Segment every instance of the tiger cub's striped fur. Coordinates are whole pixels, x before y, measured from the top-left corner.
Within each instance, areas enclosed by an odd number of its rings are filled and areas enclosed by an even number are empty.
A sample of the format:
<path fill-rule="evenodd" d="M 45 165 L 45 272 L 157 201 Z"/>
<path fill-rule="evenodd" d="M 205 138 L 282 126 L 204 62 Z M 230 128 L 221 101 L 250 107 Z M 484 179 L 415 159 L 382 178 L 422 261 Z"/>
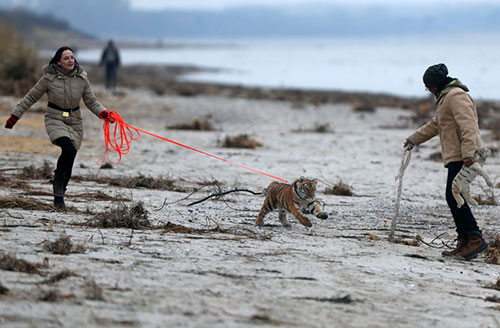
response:
<path fill-rule="evenodd" d="M 457 207 L 459 208 L 463 205 L 466 200 L 469 205 L 478 205 L 478 203 L 471 197 L 470 192 L 470 183 L 475 179 L 477 175 L 482 175 L 489 187 L 493 187 L 493 182 L 487 173 L 482 167 L 484 164 L 486 159 L 491 155 L 491 151 L 486 148 L 481 148 L 475 151 L 475 158 L 476 162 L 469 167 L 463 166 L 457 175 L 454 179 L 452 183 L 452 192 L 454 197 L 457 202 Z"/>
<path fill-rule="evenodd" d="M 312 214 L 321 219 L 327 219 L 329 214 L 322 212 L 315 198 L 317 179 L 308 179 L 301 176 L 298 180 L 294 181 L 291 185 L 277 182 L 272 182 L 265 191 L 266 197 L 256 220 L 256 225 L 264 225 L 263 219 L 267 214 L 275 209 L 279 209 L 279 219 L 283 226 L 287 227 L 291 226 L 286 217 L 286 211 L 291 212 L 300 223 L 310 228 L 312 225 L 309 219 L 305 217 L 302 213 L 308 213 Z"/>

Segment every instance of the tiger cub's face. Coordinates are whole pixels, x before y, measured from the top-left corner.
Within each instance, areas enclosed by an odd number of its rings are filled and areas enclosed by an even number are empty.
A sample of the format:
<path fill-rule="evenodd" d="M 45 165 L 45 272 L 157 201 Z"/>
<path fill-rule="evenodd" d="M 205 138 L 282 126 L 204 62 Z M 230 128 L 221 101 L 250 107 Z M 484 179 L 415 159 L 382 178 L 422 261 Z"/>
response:
<path fill-rule="evenodd" d="M 483 161 L 491 155 L 491 151 L 487 148 L 479 148 L 481 149 L 477 149 L 475 153 L 476 160 L 478 160 L 482 159 Z"/>
<path fill-rule="evenodd" d="M 299 179 L 294 182 L 295 189 L 298 195 L 301 199 L 307 200 L 311 200 L 315 199 L 315 194 L 317 182 L 317 179 L 309 179 L 304 177 L 300 177 Z"/>

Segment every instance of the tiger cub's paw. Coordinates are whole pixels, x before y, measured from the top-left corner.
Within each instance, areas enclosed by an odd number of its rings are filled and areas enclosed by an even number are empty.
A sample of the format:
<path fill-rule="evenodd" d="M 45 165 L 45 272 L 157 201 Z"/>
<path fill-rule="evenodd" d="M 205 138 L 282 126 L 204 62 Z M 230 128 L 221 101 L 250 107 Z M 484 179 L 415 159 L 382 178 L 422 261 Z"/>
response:
<path fill-rule="evenodd" d="M 328 218 L 328 214 L 325 212 L 322 213 L 317 215 L 318 218 L 324 220 Z"/>

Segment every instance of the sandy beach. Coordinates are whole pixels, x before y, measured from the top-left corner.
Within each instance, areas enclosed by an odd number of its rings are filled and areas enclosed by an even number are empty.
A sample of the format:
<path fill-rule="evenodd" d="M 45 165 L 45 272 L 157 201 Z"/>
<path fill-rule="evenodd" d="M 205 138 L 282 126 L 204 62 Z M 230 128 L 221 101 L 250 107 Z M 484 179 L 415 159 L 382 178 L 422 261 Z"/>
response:
<path fill-rule="evenodd" d="M 303 176 L 319 179 L 317 198 L 330 217 L 324 221 L 311 216 L 313 228 L 306 228 L 289 215 L 290 229 L 280 226 L 277 211 L 267 215 L 263 228 L 253 225 L 264 197 L 243 192 L 210 199 L 192 206 L 186 206 L 211 194 L 238 188 L 261 192 L 273 179 L 144 134 L 132 143 L 130 152 L 108 170 L 96 165 L 104 152 L 102 121 L 83 108 L 86 136 L 77 158 L 66 198 L 67 212 L 56 212 L 52 207 L 50 176 L 40 176 L 40 171 L 51 174 L 60 151 L 48 141 L 43 124 L 44 98 L 25 115 L 12 130 L 0 129 L 0 216 L 0 327 L 500 327 L 500 213 L 498 205 L 482 205 L 472 208 L 491 248 L 470 262 L 441 257 L 441 252 L 454 243 L 454 225 L 443 195 L 447 172 L 440 161 L 432 159 L 440 149 L 437 137 L 412 151 L 411 164 L 405 173 L 396 242 L 387 241 L 398 186 L 394 179 L 399 170 L 404 139 L 418 127 L 415 111 L 421 101 L 415 99 L 403 104 L 370 96 L 372 107 L 364 111 L 355 100 L 328 101 L 321 98 L 279 99 L 275 97 L 250 97 L 228 92 L 168 92 L 169 83 L 154 91 L 139 86 L 123 87 L 113 95 L 97 83 L 94 89 L 99 100 L 110 109 L 116 110 L 129 125 L 290 181 Z M 496 181 L 495 195 L 498 202 L 500 176 L 499 137 L 490 130 L 481 130 L 484 145 L 495 151 L 484 167 Z M 227 138 L 243 134 L 262 144 L 254 149 L 221 147 Z M 472 194 L 486 200 L 491 192 L 480 177 L 473 182 Z M 130 216 L 141 226 L 114 228 L 101 223 Z M 0 97 L 0 115 L 6 119 L 19 98 Z M 196 118 L 214 127 L 207 131 L 178 129 L 179 125 L 192 123 Z M 328 191 L 342 182 L 354 195 L 350 196 L 335 195 Z M 73 244 L 58 255 L 56 241 Z"/>

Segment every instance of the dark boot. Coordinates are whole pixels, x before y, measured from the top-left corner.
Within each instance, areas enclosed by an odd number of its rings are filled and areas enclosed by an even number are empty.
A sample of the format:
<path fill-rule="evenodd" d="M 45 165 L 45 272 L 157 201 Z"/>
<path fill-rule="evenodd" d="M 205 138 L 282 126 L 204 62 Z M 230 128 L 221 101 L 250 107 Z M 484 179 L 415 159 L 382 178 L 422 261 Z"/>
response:
<path fill-rule="evenodd" d="M 482 237 L 481 233 L 478 231 L 468 232 L 468 241 L 465 247 L 461 251 L 457 253 L 457 256 L 461 256 L 467 261 L 472 259 L 476 257 L 480 253 L 488 248 L 488 244 Z"/>
<path fill-rule="evenodd" d="M 64 197 L 54 196 L 54 205 L 56 209 L 61 210 L 66 210 L 66 207 L 64 201 Z"/>
<path fill-rule="evenodd" d="M 54 201 L 54 205 L 57 209 L 62 210 L 66 209 L 65 203 L 64 202 L 65 186 L 65 182 L 64 175 L 60 173 L 56 170 L 53 181 L 52 180 L 53 185 Z"/>
<path fill-rule="evenodd" d="M 65 180 L 63 174 L 56 172 L 54 176 L 53 183 L 53 192 L 55 197 L 64 197 L 65 191 Z"/>
<path fill-rule="evenodd" d="M 442 256 L 446 257 L 451 256 L 455 256 L 459 253 L 465 248 L 467 244 L 467 240 L 464 238 L 459 236 L 457 242 L 457 247 L 454 249 L 442 252 Z"/>

